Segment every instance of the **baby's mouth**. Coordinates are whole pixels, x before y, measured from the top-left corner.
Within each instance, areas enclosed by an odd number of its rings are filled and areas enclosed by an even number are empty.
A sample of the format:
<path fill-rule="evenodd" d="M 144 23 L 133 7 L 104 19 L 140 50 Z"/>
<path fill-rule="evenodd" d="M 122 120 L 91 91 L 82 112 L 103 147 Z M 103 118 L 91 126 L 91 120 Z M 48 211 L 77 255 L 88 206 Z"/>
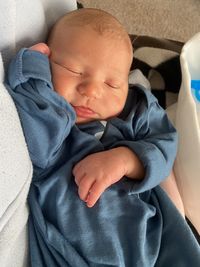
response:
<path fill-rule="evenodd" d="M 83 106 L 73 106 L 73 107 L 75 111 L 77 116 L 80 117 L 85 118 L 89 118 L 93 117 L 96 113 L 91 109 Z"/>

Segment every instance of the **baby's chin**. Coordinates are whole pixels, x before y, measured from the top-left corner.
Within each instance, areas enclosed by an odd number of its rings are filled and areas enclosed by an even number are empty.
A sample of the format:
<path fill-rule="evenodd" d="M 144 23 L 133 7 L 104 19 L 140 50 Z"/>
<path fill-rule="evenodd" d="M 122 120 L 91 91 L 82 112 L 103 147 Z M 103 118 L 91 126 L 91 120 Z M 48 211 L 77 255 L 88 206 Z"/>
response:
<path fill-rule="evenodd" d="M 107 118 L 85 118 L 79 117 L 77 116 L 76 118 L 76 122 L 74 123 L 78 124 L 82 124 L 96 121 L 106 121 L 113 118 L 118 116 L 121 112 L 115 115 L 116 116 L 111 116 Z"/>
<path fill-rule="evenodd" d="M 76 120 L 76 124 L 81 124 L 88 123 L 93 121 L 97 121 L 97 119 L 89 118 L 85 118 L 77 117 Z"/>

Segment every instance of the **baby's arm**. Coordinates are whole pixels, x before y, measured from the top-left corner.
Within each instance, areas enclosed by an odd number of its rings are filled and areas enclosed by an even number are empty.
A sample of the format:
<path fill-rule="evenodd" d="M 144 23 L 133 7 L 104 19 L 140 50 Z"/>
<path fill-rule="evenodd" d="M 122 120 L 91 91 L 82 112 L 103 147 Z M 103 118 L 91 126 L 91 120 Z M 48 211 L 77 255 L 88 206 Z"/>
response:
<path fill-rule="evenodd" d="M 94 206 L 97 201 L 100 197 L 103 192 L 112 184 L 120 180 L 124 176 L 134 179 L 141 180 L 144 176 L 144 168 L 142 164 L 137 155 L 132 152 L 129 148 L 125 147 L 116 147 L 118 148 L 111 149 L 107 151 L 99 152 L 88 156 L 82 160 L 74 167 L 73 172 L 78 189 L 79 195 L 82 200 L 86 202 L 88 207 Z M 172 171 L 170 175 L 160 184 L 172 201 L 183 217 L 185 217 L 184 206 L 178 189 L 173 171 Z"/>
<path fill-rule="evenodd" d="M 86 202 L 88 207 L 92 207 L 94 205 L 106 188 L 120 180 L 124 176 L 125 176 L 139 180 L 144 177 L 144 168 L 141 162 L 137 156 L 129 148 L 125 147 L 118 147 L 109 150 L 92 154 L 86 157 L 77 164 L 75 166 L 73 170 L 73 174 L 75 177 L 75 181 L 78 186 L 78 192 L 81 199 Z"/>
<path fill-rule="evenodd" d="M 70 132 L 75 122 L 75 113 L 73 109 L 64 99 L 57 95 L 53 88 L 51 80 L 51 74 L 49 61 L 47 56 L 50 52 L 48 48 L 45 44 L 38 44 L 28 49 L 24 48 L 20 50 L 10 63 L 7 74 L 6 86 L 10 94 L 13 98 L 19 114 L 30 155 L 34 167 L 40 171 L 52 163 L 56 157 L 60 152 L 60 148 L 63 142 Z"/>

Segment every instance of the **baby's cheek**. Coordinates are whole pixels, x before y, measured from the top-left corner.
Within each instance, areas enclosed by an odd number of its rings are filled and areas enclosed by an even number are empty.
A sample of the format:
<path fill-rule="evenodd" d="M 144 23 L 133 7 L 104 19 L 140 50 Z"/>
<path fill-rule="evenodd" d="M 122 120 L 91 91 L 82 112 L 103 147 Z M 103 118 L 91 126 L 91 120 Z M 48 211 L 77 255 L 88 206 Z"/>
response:
<path fill-rule="evenodd" d="M 70 91 L 69 88 L 68 89 L 65 85 L 65 82 L 61 79 L 59 80 L 54 80 L 53 82 L 54 90 L 67 101 L 70 103 L 71 103 L 73 96 Z"/>
<path fill-rule="evenodd" d="M 125 104 L 125 100 L 123 99 L 121 99 L 117 98 L 117 100 L 116 98 L 114 102 L 113 100 L 112 109 L 113 107 L 113 112 L 115 113 L 114 115 L 116 116 L 120 114 L 121 113 L 123 109 Z"/>

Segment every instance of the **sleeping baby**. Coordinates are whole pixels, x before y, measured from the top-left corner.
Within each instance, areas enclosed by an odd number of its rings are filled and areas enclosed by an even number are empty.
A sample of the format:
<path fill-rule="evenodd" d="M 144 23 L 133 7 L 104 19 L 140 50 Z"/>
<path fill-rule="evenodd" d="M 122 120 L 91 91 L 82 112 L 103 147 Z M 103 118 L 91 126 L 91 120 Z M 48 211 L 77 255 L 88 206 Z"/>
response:
<path fill-rule="evenodd" d="M 81 9 L 66 14 L 54 25 L 49 35 L 47 44 L 39 43 L 28 49 L 22 48 L 11 63 L 8 72 L 8 81 L 7 88 L 14 100 L 19 114 L 34 169 L 33 178 L 29 195 L 30 216 L 29 223 L 29 234 L 31 266 L 145 266 L 171 266 L 171 260 L 177 266 L 175 256 L 178 263 L 198 265 L 200 260 L 192 255 L 198 250 L 198 246 L 181 214 L 185 216 L 172 171 L 177 147 L 177 134 L 155 97 L 142 86 L 128 86 L 128 77 L 133 57 L 132 47 L 128 34 L 116 18 L 103 11 L 94 9 Z M 173 251 L 166 257 L 162 243 L 174 247 Z M 160 187 L 160 182 L 181 213 L 174 206 L 167 195 Z M 176 235 L 180 233 L 184 242 L 177 242 Z M 192 253 L 184 243 L 190 239 Z"/>

